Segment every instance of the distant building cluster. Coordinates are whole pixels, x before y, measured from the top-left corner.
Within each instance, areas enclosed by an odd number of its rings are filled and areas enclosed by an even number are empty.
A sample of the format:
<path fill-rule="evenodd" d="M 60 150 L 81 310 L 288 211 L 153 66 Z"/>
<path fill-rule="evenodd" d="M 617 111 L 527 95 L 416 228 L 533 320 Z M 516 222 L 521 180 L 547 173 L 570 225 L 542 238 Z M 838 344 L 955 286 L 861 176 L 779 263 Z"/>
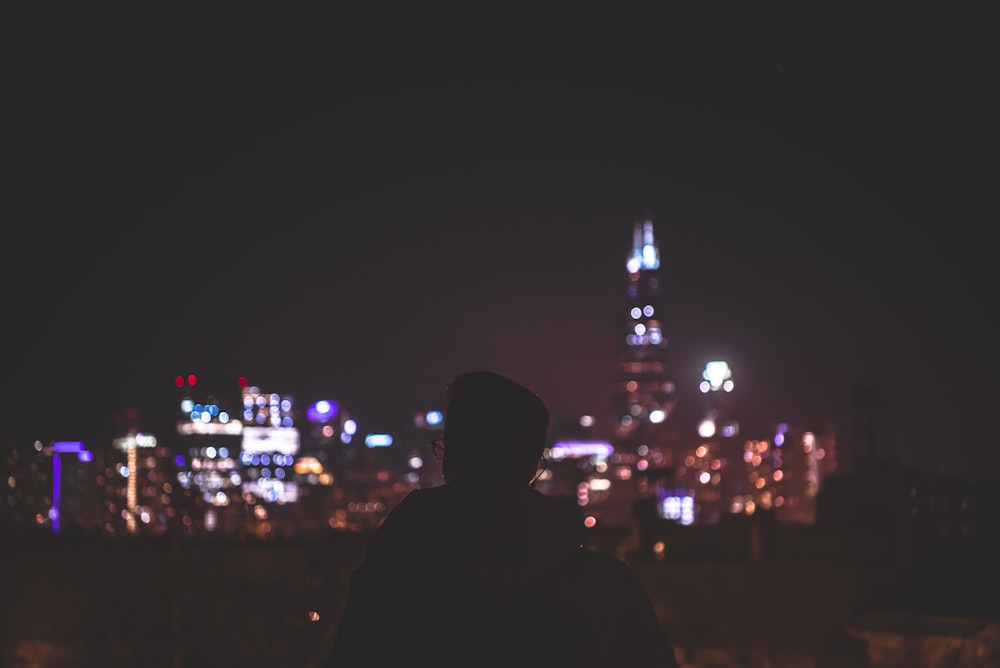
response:
<path fill-rule="evenodd" d="M 330 398 L 299 405 L 294 395 L 265 390 L 241 378 L 217 383 L 189 373 L 176 376 L 176 431 L 170 434 L 145 434 L 140 413 L 128 410 L 118 416 L 119 436 L 108 444 L 67 442 L 10 445 L 3 453 L 2 522 L 55 532 L 116 535 L 213 534 L 267 538 L 330 531 L 372 530 L 410 490 L 441 483 L 439 471 L 430 465 L 429 441 L 441 435 L 444 417 L 441 409 L 416 410 L 395 433 L 367 433 L 345 406 Z M 769 434 L 743 435 L 733 406 L 737 395 L 734 372 L 725 360 L 706 360 L 701 379 L 688 379 L 700 389 L 697 429 L 685 430 L 676 421 L 677 386 L 669 363 L 666 318 L 661 302 L 660 250 L 648 215 L 634 224 L 633 247 L 627 257 L 621 350 L 608 396 L 613 423 L 605 424 L 586 414 L 554 423 L 545 467 L 536 484 L 540 492 L 574 499 L 585 527 L 597 530 L 631 525 L 639 505 L 652 504 L 658 519 L 684 526 L 716 524 L 728 517 L 770 513 L 778 522 L 810 524 L 816 521 L 816 501 L 825 479 L 837 471 L 837 445 L 833 427 L 776 423 Z"/>

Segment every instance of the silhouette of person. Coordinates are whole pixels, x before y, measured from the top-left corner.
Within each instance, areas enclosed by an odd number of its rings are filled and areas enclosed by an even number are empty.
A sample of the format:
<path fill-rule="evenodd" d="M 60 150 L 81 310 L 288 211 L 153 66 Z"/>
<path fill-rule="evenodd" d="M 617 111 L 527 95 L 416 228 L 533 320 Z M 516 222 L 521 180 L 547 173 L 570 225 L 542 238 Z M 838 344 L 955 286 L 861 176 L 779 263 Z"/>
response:
<path fill-rule="evenodd" d="M 614 556 L 583 548 L 573 507 L 533 489 L 548 437 L 549 411 L 537 394 L 507 376 L 487 371 L 472 371 L 456 377 L 446 389 L 447 402 L 443 438 L 432 443 L 435 457 L 441 459 L 444 485 L 412 491 L 393 509 L 371 539 L 361 563 L 352 575 L 348 597 L 326 667 L 425 665 L 456 667 L 511 666 L 620 666 L 677 667 L 674 650 L 639 579 L 629 565 Z"/>

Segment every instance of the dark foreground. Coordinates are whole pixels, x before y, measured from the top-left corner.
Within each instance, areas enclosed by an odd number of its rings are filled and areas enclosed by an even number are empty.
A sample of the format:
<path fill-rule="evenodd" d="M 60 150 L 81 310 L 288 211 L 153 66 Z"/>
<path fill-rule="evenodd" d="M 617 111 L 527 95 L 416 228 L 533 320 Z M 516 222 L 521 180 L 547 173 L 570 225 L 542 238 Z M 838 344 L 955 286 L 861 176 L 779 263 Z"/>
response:
<path fill-rule="evenodd" d="M 167 540 L 101 541 L 67 541 L 46 537 L 0 542 L 0 569 L 3 593 L 0 611 L 0 665 L 9 668 L 77 668 L 238 666 L 242 668 L 318 666 L 332 644 L 350 572 L 364 550 L 366 535 L 341 533 L 304 542 L 170 544 Z M 716 550 L 713 554 L 660 561 L 635 559 L 633 564 L 646 584 L 685 667 L 808 667 L 925 666 L 938 668 L 1000 666 L 1000 623 L 992 608 L 990 586 L 985 581 L 979 596 L 957 594 L 947 606 L 901 605 L 900 601 L 930 600 L 931 578 L 831 559 L 793 558 L 776 553 L 770 558 L 743 558 L 737 553 Z M 927 596 L 912 592 L 926 585 Z"/>

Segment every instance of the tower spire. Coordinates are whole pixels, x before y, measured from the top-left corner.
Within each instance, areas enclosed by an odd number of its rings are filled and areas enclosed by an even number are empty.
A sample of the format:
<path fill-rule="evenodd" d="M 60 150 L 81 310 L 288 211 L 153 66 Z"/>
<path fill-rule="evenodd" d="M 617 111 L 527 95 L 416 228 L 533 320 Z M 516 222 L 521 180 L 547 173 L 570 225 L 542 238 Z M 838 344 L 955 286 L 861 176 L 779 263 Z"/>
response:
<path fill-rule="evenodd" d="M 633 238 L 633 245 L 627 261 L 627 270 L 631 275 L 641 270 L 651 270 L 658 269 L 660 263 L 658 247 L 656 243 L 653 224 L 650 210 L 646 209 L 643 216 L 634 223 Z"/>

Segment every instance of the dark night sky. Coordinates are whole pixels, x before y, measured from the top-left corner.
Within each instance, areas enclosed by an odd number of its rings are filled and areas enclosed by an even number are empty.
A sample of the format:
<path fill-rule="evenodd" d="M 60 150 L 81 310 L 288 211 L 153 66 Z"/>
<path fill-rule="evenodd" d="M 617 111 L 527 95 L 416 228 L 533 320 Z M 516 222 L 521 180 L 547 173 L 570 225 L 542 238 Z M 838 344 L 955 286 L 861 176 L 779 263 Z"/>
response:
<path fill-rule="evenodd" d="M 533 23 L 355 17 L 139 17 L 92 14 L 26 15 L 5 22 L 3 120 L 4 397 L 9 435 L 19 438 L 102 438 L 117 408 L 172 409 L 174 374 L 248 378 L 266 390 L 341 400 L 374 430 L 438 402 L 448 377 L 472 367 L 510 371 L 540 390 L 556 412 L 605 412 L 624 310 L 625 264 L 635 217 L 650 208 L 656 222 L 666 278 L 665 319 L 684 420 L 694 412 L 700 370 L 707 359 L 725 358 L 734 369 L 745 435 L 760 436 L 771 421 L 830 419 L 851 448 L 851 384 L 875 381 L 883 398 L 884 448 L 915 463 L 960 471 L 1000 471 L 994 392 L 996 337 L 985 324 L 996 301 L 992 244 L 996 100 L 992 43 L 982 16 L 922 16 L 911 7 L 902 19 L 834 14 L 736 17 L 723 24 L 696 17 L 570 17 Z"/>

